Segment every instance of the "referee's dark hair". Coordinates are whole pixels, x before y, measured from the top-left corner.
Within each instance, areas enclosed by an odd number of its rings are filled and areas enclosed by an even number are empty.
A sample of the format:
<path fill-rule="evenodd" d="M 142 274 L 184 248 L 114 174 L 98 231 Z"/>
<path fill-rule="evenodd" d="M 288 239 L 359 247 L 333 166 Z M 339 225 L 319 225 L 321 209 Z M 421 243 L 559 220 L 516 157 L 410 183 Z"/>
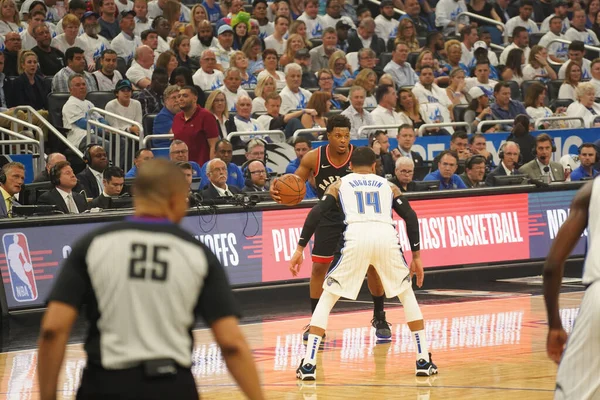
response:
<path fill-rule="evenodd" d="M 135 197 L 134 204 L 140 202 L 147 203 L 153 203 L 154 207 L 159 207 L 166 206 L 179 196 L 185 202 L 187 198 L 189 190 L 189 186 L 182 171 L 178 166 L 166 159 L 160 158 L 146 161 L 139 170 L 132 187 L 132 192 Z"/>
<path fill-rule="evenodd" d="M 327 122 L 327 126 L 326 129 L 328 134 L 332 133 L 334 128 L 346 128 L 351 129 L 351 123 L 349 119 L 344 115 L 340 114 L 336 114 L 329 118 Z"/>
<path fill-rule="evenodd" d="M 376 163 L 376 156 L 374 152 L 371 148 L 364 146 L 366 147 L 356 147 L 352 153 L 350 161 L 351 165 L 354 167 L 371 166 Z"/>
<path fill-rule="evenodd" d="M 110 182 L 113 177 L 118 178 L 124 178 L 124 173 L 122 169 L 120 167 L 116 166 L 108 166 L 103 172 L 103 179 L 107 181 L 108 182 Z"/>

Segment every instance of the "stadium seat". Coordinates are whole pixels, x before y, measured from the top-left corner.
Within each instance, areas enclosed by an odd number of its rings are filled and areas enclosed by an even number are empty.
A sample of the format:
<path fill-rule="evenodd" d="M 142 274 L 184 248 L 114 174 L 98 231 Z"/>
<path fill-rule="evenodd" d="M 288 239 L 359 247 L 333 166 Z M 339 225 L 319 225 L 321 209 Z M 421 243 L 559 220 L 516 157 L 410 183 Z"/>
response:
<path fill-rule="evenodd" d="M 453 111 L 454 121 L 459 122 L 460 120 L 460 122 L 464 121 L 464 116 L 468 108 L 468 105 L 463 104 L 459 104 L 454 106 Z"/>
<path fill-rule="evenodd" d="M 121 74 L 124 78 L 126 75 L 127 68 L 127 64 L 126 60 L 121 57 L 117 57 L 117 69 Z"/>
<path fill-rule="evenodd" d="M 70 93 L 50 93 L 48 96 L 48 103 L 49 121 L 52 125 L 56 127 L 63 128 L 62 111 L 64 105 L 70 97 Z"/>
<path fill-rule="evenodd" d="M 378 56 L 379 58 L 379 65 L 382 69 L 390 62 L 392 58 L 392 54 L 390 53 L 382 53 Z"/>
<path fill-rule="evenodd" d="M 156 117 L 156 114 L 148 114 L 143 117 L 142 124 L 144 131 L 144 136 L 151 135 L 153 134 L 153 127 L 154 121 Z"/>
<path fill-rule="evenodd" d="M 256 112 L 252 113 L 252 118 L 256 119 L 262 115 L 266 115 L 267 113 L 266 111 L 262 111 L 260 112 Z"/>
<path fill-rule="evenodd" d="M 349 96 L 350 87 L 339 87 L 335 89 L 334 88 L 334 93 L 343 95 L 347 97 Z"/>
<path fill-rule="evenodd" d="M 245 89 L 251 99 L 254 99 L 255 97 L 255 93 L 254 89 Z"/>
<path fill-rule="evenodd" d="M 329 118 L 335 115 L 342 114 L 340 113 L 344 110 L 330 110 L 330 111 L 326 113 L 326 117 Z"/>
<path fill-rule="evenodd" d="M 312 48 L 318 47 L 318 46 L 322 45 L 323 42 L 321 38 L 313 38 L 309 40 L 312 44 L 313 45 Z"/>
<path fill-rule="evenodd" d="M 420 47 L 424 47 L 426 45 L 427 37 L 424 37 L 418 36 L 417 39 Z"/>
<path fill-rule="evenodd" d="M 529 36 L 529 46 L 532 47 L 535 45 L 537 45 L 541 39 L 545 34 L 546 33 L 530 33 Z"/>
<path fill-rule="evenodd" d="M 49 92 L 53 91 L 52 90 L 52 84 L 53 76 L 45 76 L 43 79 L 45 85 Z"/>
<path fill-rule="evenodd" d="M 510 81 L 506 82 L 510 85 L 511 91 L 511 99 L 516 100 L 522 101 L 522 96 L 520 88 L 518 83 L 514 81 Z"/>
<path fill-rule="evenodd" d="M 419 52 L 412 52 L 410 53 L 409 53 L 407 61 L 408 61 L 413 69 L 415 69 L 417 60 L 420 54 Z M 390 55 L 390 60 L 391 58 L 391 53 Z"/>
<path fill-rule="evenodd" d="M 572 103 L 575 101 L 572 99 L 555 99 L 551 104 L 550 108 L 554 111 L 559 108 L 562 107 L 567 107 Z"/>
<path fill-rule="evenodd" d="M 97 108 L 105 109 L 108 102 L 116 98 L 115 93 L 108 91 L 93 91 L 87 93 L 86 99 L 93 103 Z"/>
<path fill-rule="evenodd" d="M 558 97 L 558 96 L 560 88 L 564 81 L 562 80 L 552 80 L 547 83 L 549 99 L 552 101 L 559 98 Z"/>

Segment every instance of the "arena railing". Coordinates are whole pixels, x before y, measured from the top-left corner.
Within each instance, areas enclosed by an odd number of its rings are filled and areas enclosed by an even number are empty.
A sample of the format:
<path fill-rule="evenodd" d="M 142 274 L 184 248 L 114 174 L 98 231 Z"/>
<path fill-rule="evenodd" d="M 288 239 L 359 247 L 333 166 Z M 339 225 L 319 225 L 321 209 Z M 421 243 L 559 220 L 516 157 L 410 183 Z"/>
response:
<path fill-rule="evenodd" d="M 459 13 L 455 20 L 457 21 L 463 16 L 467 16 L 474 19 L 481 21 L 486 22 L 493 25 L 500 26 L 502 27 L 502 30 L 504 30 L 505 26 L 503 23 L 490 18 L 484 17 L 480 15 L 471 12 L 466 11 Z M 455 27 L 455 33 L 458 37 L 459 33 L 459 24 L 457 23 Z M 502 46 L 495 45 L 501 48 Z"/>
<path fill-rule="evenodd" d="M 17 146 L 6 153 L 11 154 L 29 154 L 28 147 L 31 146 L 35 149 L 37 147 L 37 153 L 34 152 L 33 163 L 34 170 L 36 174 L 42 171 L 45 166 L 42 161 L 44 158 L 44 140 L 42 135 L 41 140 L 33 139 L 19 133 L 10 130 L 6 128 L 0 127 L 0 148 L 7 146 Z M 16 139 L 7 140 L 2 137 L 5 135 L 16 138 Z"/>
<path fill-rule="evenodd" d="M 174 138 L 174 134 L 151 134 L 153 135 L 148 135 L 143 137 L 142 144 L 142 148 L 150 148 L 149 145 L 152 139 L 172 139 Z"/>
<path fill-rule="evenodd" d="M 71 152 L 81 159 L 83 159 L 83 153 L 74 145 L 67 139 L 65 135 L 58 131 L 49 121 L 42 117 L 37 110 L 30 106 L 26 105 L 16 106 L 15 110 L 19 111 L 23 111 L 27 113 L 28 121 L 31 125 L 32 121 L 32 117 L 36 116 L 41 123 L 48 129 L 48 134 L 52 133 L 55 137 L 71 150 Z"/>
<path fill-rule="evenodd" d="M 556 43 L 571 44 L 571 41 L 563 39 L 553 39 L 548 42 L 548 47 L 551 45 L 549 44 Z M 597 52 L 600 54 L 600 47 L 596 46 L 592 46 L 585 44 L 584 47 L 587 50 L 589 50 Z"/>
<path fill-rule="evenodd" d="M 357 134 L 358 138 L 362 138 L 362 134 L 365 130 L 392 129 L 398 129 L 403 123 L 399 124 L 389 124 L 371 125 L 367 125 L 361 126 L 358 130 Z"/>
<path fill-rule="evenodd" d="M 466 122 L 445 122 L 441 123 L 436 123 L 424 124 L 419 127 L 418 132 L 418 136 L 422 136 L 425 131 L 425 130 L 433 128 L 450 127 L 466 127 L 467 133 L 471 135 L 472 129 L 471 124 L 470 124 Z"/>
<path fill-rule="evenodd" d="M 92 112 L 96 112 L 105 116 L 105 117 L 108 116 L 115 119 L 125 122 L 131 125 L 132 126 L 136 126 L 138 127 L 140 132 L 138 136 L 139 136 L 139 141 L 140 143 L 143 138 L 144 132 L 142 124 L 130 119 L 126 118 L 122 116 L 105 110 L 100 108 L 94 107 L 93 108 L 89 110 Z"/>
<path fill-rule="evenodd" d="M 406 13 L 406 12 L 402 10 L 395 7 L 393 9 L 395 13 L 402 15 L 405 15 Z M 381 3 L 380 1 L 374 0 L 367 0 L 367 1 L 380 7 Z"/>
<path fill-rule="evenodd" d="M 488 120 L 479 122 L 477 126 L 476 133 L 482 133 L 482 129 L 484 126 L 493 125 L 514 125 L 515 120 L 511 120 L 505 119 L 507 120 Z"/>
<path fill-rule="evenodd" d="M 100 144 L 107 149 L 109 159 L 117 166 L 123 166 L 124 171 L 128 171 L 133 165 L 133 161 L 135 157 L 136 148 L 135 143 L 140 144 L 140 138 L 135 135 L 116 128 L 88 118 L 87 123 L 87 135 L 86 140 L 88 145 L 92 142 L 91 137 L 92 131 L 91 127 L 99 128 L 95 133 L 101 140 Z M 121 160 L 121 136 L 125 138 L 125 151 L 124 149 L 125 160 Z M 107 138 L 107 132 L 113 133 L 115 137 L 111 138 Z M 111 144 L 109 147 L 105 146 L 107 139 Z M 126 157 L 130 151 L 131 157 Z M 130 141 L 132 144 L 130 147 Z"/>
<path fill-rule="evenodd" d="M 539 118 L 535 120 L 535 127 L 539 127 L 541 123 L 546 122 L 555 121 L 576 120 L 580 121 L 581 123 L 581 128 L 586 128 L 584 119 L 581 117 L 570 117 L 566 116 L 564 117 L 558 116 L 555 116 L 551 117 L 547 117 Z M 543 130 L 547 130 L 567 129 L 569 128 L 547 128 Z"/>
<path fill-rule="evenodd" d="M 227 135 L 227 140 L 231 141 L 235 137 L 241 137 L 239 138 L 247 137 L 251 139 L 255 136 L 261 136 L 257 138 L 264 140 L 265 138 L 264 136 L 271 138 L 274 136 L 280 138 L 282 143 L 286 141 L 286 137 L 284 132 L 280 130 L 265 130 L 259 131 L 233 132 Z"/>
<path fill-rule="evenodd" d="M 297 138 L 300 134 L 309 133 L 324 133 L 326 132 L 326 128 L 309 128 L 307 129 L 299 129 L 295 131 L 293 135 L 293 139 Z"/>

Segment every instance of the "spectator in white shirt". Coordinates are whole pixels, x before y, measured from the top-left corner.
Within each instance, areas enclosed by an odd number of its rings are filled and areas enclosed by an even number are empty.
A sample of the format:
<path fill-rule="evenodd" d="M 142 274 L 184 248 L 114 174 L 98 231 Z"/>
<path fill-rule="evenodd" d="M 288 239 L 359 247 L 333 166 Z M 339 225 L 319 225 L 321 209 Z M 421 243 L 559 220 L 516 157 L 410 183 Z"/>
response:
<path fill-rule="evenodd" d="M 215 90 L 222 86 L 224 81 L 224 76 L 222 72 L 216 69 L 216 56 L 212 50 L 205 50 L 201 53 L 200 62 L 200 67 L 193 76 L 194 84 L 198 86 L 205 91 L 210 91 Z"/>
<path fill-rule="evenodd" d="M 581 64 L 581 80 L 591 79 L 591 63 L 589 59 L 584 58 L 585 53 L 585 49 L 583 41 L 572 41 L 568 48 L 568 54 L 569 60 L 566 61 L 561 67 L 558 74 L 558 79 L 565 79 L 566 70 L 570 62 L 575 61 Z"/>
<path fill-rule="evenodd" d="M 267 96 L 271 93 L 277 93 L 275 80 L 272 76 L 268 75 L 263 75 L 258 81 L 254 93 L 255 93 L 255 97 L 252 102 L 252 109 L 253 113 L 263 113 L 267 112 L 266 103 Z"/>
<path fill-rule="evenodd" d="M 127 78 L 139 89 L 144 89 L 150 85 L 152 78 L 152 74 L 154 66 L 154 51 L 148 46 L 142 45 L 136 49 L 133 63 L 126 73 Z"/>
<path fill-rule="evenodd" d="M 230 57 L 236 51 L 232 48 L 233 42 L 233 29 L 228 25 L 221 25 L 218 30 L 218 38 L 217 36 L 218 43 L 216 47 L 211 47 L 211 50 L 215 53 L 217 60 L 217 68 L 220 70 L 225 70 L 229 68 L 230 64 Z"/>
<path fill-rule="evenodd" d="M 550 17 L 549 26 L 549 30 L 540 40 L 539 45 L 548 49 L 548 56 L 552 61 L 562 63 L 568 59 L 568 55 L 567 44 L 557 42 L 551 43 L 552 40 L 559 39 L 566 40 L 562 31 L 562 22 L 561 18 L 557 16 Z"/>
<path fill-rule="evenodd" d="M 415 72 L 407 61 L 409 50 L 407 45 L 402 42 L 397 43 L 393 52 L 392 53 L 392 59 L 384 68 L 384 73 L 390 74 L 394 79 L 398 88 L 405 86 L 410 86 L 415 85 L 418 81 L 418 77 Z"/>
<path fill-rule="evenodd" d="M 115 3 L 117 7 L 119 13 L 123 12 L 124 11 L 128 11 L 133 10 L 134 6 L 134 5 L 133 1 L 129 0 L 117 0 Z"/>
<path fill-rule="evenodd" d="M 531 50 L 528 60 L 528 64 L 523 67 L 523 80 L 539 80 L 545 83 L 549 80 L 553 79 L 557 79 L 557 75 L 548 62 L 548 53 L 547 49 L 536 44 Z"/>
<path fill-rule="evenodd" d="M 135 20 L 135 35 L 140 36 L 146 30 L 151 29 L 152 19 L 148 18 L 148 0 L 134 0 L 133 5 L 133 9 L 136 13 Z"/>
<path fill-rule="evenodd" d="M 571 103 L 567 109 L 566 114 L 569 117 L 582 117 L 586 128 L 597 126 L 600 122 L 599 120 L 594 121 L 597 116 L 600 116 L 600 104 L 595 103 L 595 92 L 596 90 L 593 84 L 589 82 L 585 82 L 579 84 L 576 90 L 577 101 Z M 570 124 L 577 127 L 580 127 L 580 122 L 575 121 Z"/>
<path fill-rule="evenodd" d="M 283 55 L 286 47 L 287 40 L 284 38 L 287 33 L 289 25 L 289 18 L 282 16 L 276 16 L 274 23 L 275 24 L 273 33 L 264 39 L 265 49 L 274 49 L 279 56 Z"/>
<path fill-rule="evenodd" d="M 595 96 L 596 98 L 600 98 L 600 58 L 597 58 L 592 61 L 591 66 L 591 72 L 592 78 L 590 81 L 594 86 L 596 90 Z"/>
<path fill-rule="evenodd" d="M 468 11 L 464 0 L 440 0 L 437 4 L 436 8 L 435 23 L 436 27 L 441 28 L 445 36 L 454 33 L 457 23 L 460 31 L 465 25 L 469 24 L 469 20 L 467 16 L 462 16 L 460 21 L 457 21 L 457 18 L 460 13 Z"/>
<path fill-rule="evenodd" d="M 304 0 L 304 12 L 298 18 L 298 20 L 304 21 L 306 25 L 307 31 L 306 30 L 307 39 L 316 38 L 321 38 L 323 33 L 324 25 L 322 17 L 318 15 L 319 7 L 319 0 Z"/>
<path fill-rule="evenodd" d="M 531 18 L 533 11 L 533 2 L 530 0 L 520 0 L 519 15 L 512 18 L 506 22 L 505 27 L 504 34 L 505 38 L 510 38 L 514 36 L 514 29 L 519 26 L 525 28 L 527 33 L 539 33 L 539 29 L 536 23 Z"/>
<path fill-rule="evenodd" d="M 529 45 L 529 34 L 525 27 L 518 26 L 513 29 L 512 36 L 513 42 L 508 46 L 504 49 L 500 57 L 500 64 L 505 65 L 509 54 L 512 49 L 518 48 L 522 50 L 524 54 L 526 61 L 529 57 L 530 50 Z"/>
<path fill-rule="evenodd" d="M 562 0 L 557 0 L 554 4 L 554 13 L 549 16 L 545 18 L 540 27 L 540 32 L 545 33 L 550 31 L 550 24 L 553 17 L 558 17 L 560 21 L 561 28 L 560 32 L 564 34 L 570 27 L 570 23 L 568 17 L 568 5 L 566 1 Z"/>
<path fill-rule="evenodd" d="M 285 66 L 286 86 L 280 93 L 282 98 L 281 113 L 285 115 L 292 110 L 306 109 L 310 99 L 311 95 L 309 91 L 300 87 L 302 78 L 302 67 L 295 63 L 291 63 Z"/>
<path fill-rule="evenodd" d="M 111 42 L 111 48 L 116 51 L 118 56 L 124 59 L 128 64 L 133 58 L 135 53 L 135 49 L 141 45 L 142 45 L 140 38 L 134 34 L 135 24 L 135 13 L 132 9 L 128 11 L 121 11 L 119 18 L 119 24 L 121 31 Z"/>
<path fill-rule="evenodd" d="M 326 4 L 326 15 L 322 16 L 323 30 L 329 27 L 336 28 L 337 23 L 340 21 L 344 21 L 353 29 L 357 28 L 354 23 L 350 17 L 341 15 L 342 8 L 344 4 L 344 0 L 328 0 Z"/>
<path fill-rule="evenodd" d="M 30 50 L 36 46 L 37 46 L 37 42 L 33 33 L 35 28 L 36 27 L 45 24 L 46 14 L 42 11 L 35 11 L 30 15 L 29 22 L 27 28 L 20 33 L 22 45 L 22 50 Z"/>
<path fill-rule="evenodd" d="M 420 104 L 439 104 L 443 120 L 448 122 L 451 120 L 451 116 L 450 112 L 453 107 L 453 103 L 448 97 L 445 90 L 441 88 L 436 84 L 434 82 L 434 76 L 433 67 L 430 65 L 425 65 L 421 67 L 421 73 L 419 77 L 419 82 L 413 87 L 412 91 Z"/>
<path fill-rule="evenodd" d="M 100 27 L 98 20 L 98 14 L 91 11 L 86 11 L 81 19 L 84 31 L 84 33 L 78 37 L 85 43 L 86 47 L 84 48 L 85 52 L 85 59 L 88 66 L 95 64 L 96 59 L 100 57 L 103 51 L 110 48 L 110 45 L 107 39 L 99 35 Z"/>
<path fill-rule="evenodd" d="M 255 118 L 251 118 L 252 110 L 252 100 L 249 96 L 245 95 L 241 95 L 237 97 L 236 108 L 236 114 L 234 118 L 235 125 L 238 132 L 249 132 L 262 130 L 261 126 Z M 250 139 L 255 137 L 253 135 L 248 137 L 243 137 L 241 142 L 246 142 Z M 257 137 L 262 138 L 262 135 Z"/>
<path fill-rule="evenodd" d="M 364 110 L 364 105 L 366 94 L 365 89 L 359 86 L 351 86 L 349 93 L 350 106 L 344 110 L 341 114 L 346 116 L 351 121 L 351 127 L 350 131 L 351 135 L 351 139 L 360 139 L 368 137 L 369 131 L 363 131 L 359 137 L 358 131 L 361 126 L 374 125 L 374 121 L 371 114 Z"/>
<path fill-rule="evenodd" d="M 78 26 L 78 33 L 79 35 L 83 34 L 83 27 L 80 21 L 84 14 L 87 10 L 87 3 L 82 0 L 72 0 L 65 3 L 67 13 L 64 15 L 63 18 L 56 23 L 56 28 L 55 32 L 57 36 L 64 33 L 63 24 L 63 20 L 65 16 L 71 14 L 77 16 Z"/>
<path fill-rule="evenodd" d="M 376 91 L 375 95 L 378 105 L 371 113 L 372 118 L 375 125 L 398 125 L 398 127 L 387 129 L 388 137 L 392 138 L 396 136 L 397 129 L 403 122 L 400 114 L 395 111 L 397 100 L 397 95 L 396 91 L 392 86 L 386 85 L 379 85 Z"/>
<path fill-rule="evenodd" d="M 359 86 L 364 88 L 366 92 L 366 96 L 363 108 L 373 108 L 377 106 L 377 102 L 375 98 L 374 94 L 377 84 L 377 75 L 373 70 L 369 68 L 362 69 L 356 76 L 354 83 L 355 86 Z"/>
<path fill-rule="evenodd" d="M 394 39 L 398 32 L 399 23 L 398 19 L 394 18 L 394 6 L 392 0 L 383 0 L 380 4 L 380 14 L 374 19 L 375 23 L 375 34 L 380 38 L 387 42 L 390 39 Z"/>
<path fill-rule="evenodd" d="M 478 60 L 475 66 L 475 77 L 465 79 L 465 87 L 464 91 L 468 93 L 472 87 L 479 87 L 489 99 L 492 103 L 494 100 L 494 87 L 498 82 L 494 80 L 489 79 L 490 73 L 490 67 L 489 63 L 484 60 Z M 472 97 L 467 100 L 471 101 Z"/>
<path fill-rule="evenodd" d="M 531 84 L 525 94 L 524 105 L 526 107 L 526 111 L 530 118 L 534 121 L 537 119 L 551 117 L 555 114 L 549 108 L 545 106 L 545 102 L 547 90 L 544 84 L 536 82 Z M 551 124 L 547 122 L 542 124 L 539 128 L 544 129 L 548 129 Z M 566 107 L 557 107 L 557 113 L 561 113 L 565 111 Z"/>
<path fill-rule="evenodd" d="M 578 10 L 573 12 L 573 16 L 571 22 L 571 27 L 566 31 L 565 35 L 565 39 L 571 41 L 582 41 L 586 45 L 598 46 L 600 43 L 595 33 L 591 30 L 585 28 L 586 22 L 586 14 L 584 10 Z"/>
<path fill-rule="evenodd" d="M 158 46 L 156 50 L 159 54 L 170 50 L 169 44 L 172 39 L 169 35 L 171 31 L 171 26 L 169 22 L 166 18 L 160 16 L 153 19 L 151 26 L 158 34 Z"/>
<path fill-rule="evenodd" d="M 208 20 L 203 20 L 198 23 L 197 30 L 198 33 L 191 37 L 190 42 L 190 50 L 189 57 L 200 57 L 203 51 L 218 46 L 218 40 L 214 37 L 213 33 L 213 29 L 211 24 Z"/>
<path fill-rule="evenodd" d="M 476 28 L 469 25 L 463 28 L 460 32 L 461 47 L 462 53 L 460 62 L 467 66 L 470 66 L 473 60 L 474 55 L 473 54 L 474 49 L 474 45 L 479 39 L 478 33 Z"/>
<path fill-rule="evenodd" d="M 141 32 L 140 39 L 141 37 L 141 44 L 150 47 L 154 51 L 155 63 L 160 54 L 157 52 L 158 44 L 158 34 L 155 30 L 150 28 Z"/>
<path fill-rule="evenodd" d="M 226 97 L 227 103 L 227 107 L 229 111 L 236 111 L 236 104 L 239 97 L 243 95 L 248 96 L 248 94 L 245 90 L 241 88 L 241 71 L 234 67 L 227 69 L 224 73 L 224 85 L 217 89 L 224 93 Z"/>
<path fill-rule="evenodd" d="M 558 99 L 572 99 L 576 98 L 576 90 L 581 80 L 582 72 L 582 68 L 580 63 L 576 61 L 570 62 L 566 69 L 564 81 L 559 90 Z"/>
<path fill-rule="evenodd" d="M 117 98 L 108 102 L 105 109 L 109 112 L 123 117 L 142 125 L 142 112 L 141 103 L 137 100 L 131 98 L 133 90 L 132 83 L 126 79 L 118 81 L 114 91 Z M 110 125 L 114 127 L 136 135 L 140 135 L 140 130 L 139 126 L 110 116 L 105 117 Z"/>
<path fill-rule="evenodd" d="M 97 81 L 99 91 L 111 91 L 115 90 L 116 85 L 122 78 L 121 73 L 116 69 L 117 65 L 117 55 L 115 51 L 107 48 L 102 54 L 100 61 L 101 68 L 93 73 Z"/>
<path fill-rule="evenodd" d="M 2 6 L 0 12 L 0 19 L 3 23 L 0 23 L 0 35 L 4 37 L 7 33 L 12 32 L 19 32 L 20 28 L 22 28 L 21 21 L 16 6 L 15 2 L 12 0 L 5 0 L 1 2 Z"/>
<path fill-rule="evenodd" d="M 64 53 L 70 47 L 79 47 L 86 51 L 86 44 L 78 37 L 80 26 L 81 25 L 79 20 L 74 14 L 67 14 L 62 20 L 63 33 L 53 38 L 50 45 Z"/>

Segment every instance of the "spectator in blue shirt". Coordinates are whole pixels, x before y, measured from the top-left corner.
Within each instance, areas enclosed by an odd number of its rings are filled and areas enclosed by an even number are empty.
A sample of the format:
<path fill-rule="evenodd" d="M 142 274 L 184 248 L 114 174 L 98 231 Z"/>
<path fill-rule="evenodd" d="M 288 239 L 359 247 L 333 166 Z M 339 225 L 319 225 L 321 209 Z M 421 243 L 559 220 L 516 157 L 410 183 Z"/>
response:
<path fill-rule="evenodd" d="M 594 144 L 590 143 L 583 143 L 579 148 L 579 154 L 580 166 L 574 170 L 572 172 L 570 176 L 571 181 L 577 181 L 581 180 L 585 178 L 592 178 L 596 176 L 600 171 L 594 169 L 594 165 L 598 162 L 598 148 Z"/>
<path fill-rule="evenodd" d="M 312 144 L 309 138 L 300 136 L 295 139 L 294 144 L 294 148 L 297 158 L 291 161 L 286 168 L 285 173 L 288 174 L 294 174 L 296 170 L 297 170 L 304 155 L 308 153 L 312 148 Z M 315 190 L 309 180 L 306 185 L 306 193 L 304 199 L 312 199 L 317 197 Z"/>
<path fill-rule="evenodd" d="M 156 116 L 153 125 L 153 135 L 168 134 L 170 132 L 174 117 L 180 110 L 178 103 L 179 95 L 179 86 L 175 85 L 170 85 L 164 90 L 163 97 L 164 106 Z M 152 148 L 165 148 L 169 147 L 171 143 L 171 139 L 152 139 L 151 144 Z"/>
<path fill-rule="evenodd" d="M 186 143 L 181 140 L 175 139 L 177 140 L 173 140 L 169 148 L 169 157 L 170 161 L 175 162 L 188 162 L 192 167 L 193 172 L 191 177 L 196 178 L 201 177 L 201 168 L 198 163 L 189 160 L 189 149 Z"/>
<path fill-rule="evenodd" d="M 523 114 L 528 115 L 522 103 L 511 99 L 511 86 L 506 82 L 498 82 L 494 88 L 495 103 L 490 106 L 494 120 L 514 120 L 518 115 Z M 509 125 L 502 125 L 502 131 L 510 131 L 511 129 Z"/>
<path fill-rule="evenodd" d="M 234 186 L 240 189 L 244 188 L 245 184 L 243 173 L 240 167 L 231 162 L 233 155 L 233 148 L 231 142 L 226 139 L 218 140 L 215 145 L 215 157 L 221 159 L 227 166 L 227 180 L 226 182 L 228 186 Z M 209 182 L 206 172 L 208 162 L 202 166 L 201 175 L 201 189 Z"/>
<path fill-rule="evenodd" d="M 136 178 L 138 169 L 145 162 L 154 158 L 154 153 L 149 149 L 143 148 L 136 151 L 134 158 L 134 166 L 125 174 L 125 178 Z"/>
<path fill-rule="evenodd" d="M 209 20 L 211 23 L 215 23 L 220 20 L 223 16 L 221 12 L 220 5 L 213 0 L 203 0 L 202 5 L 206 10 L 208 15 L 207 16 Z"/>
<path fill-rule="evenodd" d="M 452 151 L 447 150 L 441 153 L 440 161 L 438 163 L 438 170 L 435 171 L 427 175 L 423 180 L 425 181 L 440 180 L 440 190 L 457 189 L 466 189 L 467 187 L 459 176 L 455 174 L 458 167 L 458 155 Z"/>

